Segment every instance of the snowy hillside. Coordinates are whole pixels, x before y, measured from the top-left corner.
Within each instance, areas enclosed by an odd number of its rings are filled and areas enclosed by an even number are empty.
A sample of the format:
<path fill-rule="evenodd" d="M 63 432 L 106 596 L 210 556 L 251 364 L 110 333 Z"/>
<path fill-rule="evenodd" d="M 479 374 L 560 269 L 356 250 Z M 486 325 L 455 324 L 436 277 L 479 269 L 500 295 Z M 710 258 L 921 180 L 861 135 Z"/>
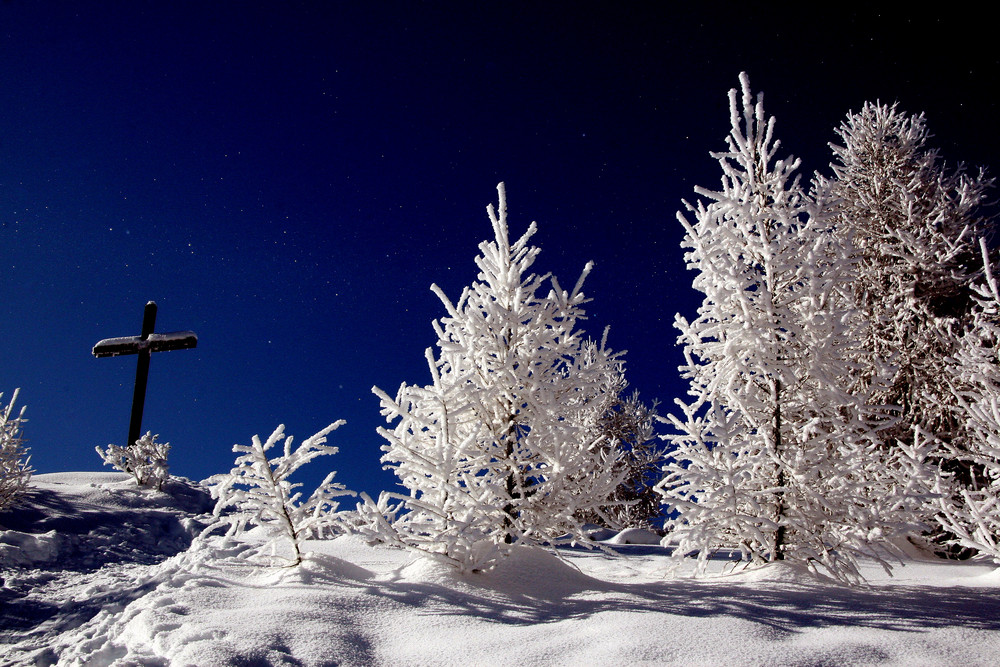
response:
<path fill-rule="evenodd" d="M 465 576 L 397 550 L 368 546 L 352 536 L 307 543 L 311 553 L 298 568 L 267 567 L 254 563 L 252 534 L 236 543 L 218 538 L 190 547 L 212 503 L 196 484 L 174 479 L 161 492 L 138 491 L 126 476 L 113 473 L 61 473 L 35 476 L 24 504 L 0 514 L 0 664 L 173 665 L 637 664 L 939 664 L 994 665 L 1000 652 L 1000 576 L 988 566 L 912 558 L 889 579 L 871 564 L 864 571 L 872 583 L 867 589 L 851 589 L 776 569 L 695 580 L 665 577 L 665 551 L 653 546 L 614 546 L 619 555 L 561 549 L 562 560 L 544 551 L 520 549 L 491 573 Z"/>

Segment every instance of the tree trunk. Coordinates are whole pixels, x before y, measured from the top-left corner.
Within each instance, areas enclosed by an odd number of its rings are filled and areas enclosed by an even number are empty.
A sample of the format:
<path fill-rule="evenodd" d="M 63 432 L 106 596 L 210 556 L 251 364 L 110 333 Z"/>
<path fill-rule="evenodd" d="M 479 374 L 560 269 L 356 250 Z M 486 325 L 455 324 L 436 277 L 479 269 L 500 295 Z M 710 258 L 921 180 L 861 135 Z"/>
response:
<path fill-rule="evenodd" d="M 775 522 L 777 526 L 774 535 L 774 547 L 771 560 L 780 561 L 785 559 L 786 527 L 783 521 L 785 512 L 784 499 L 784 487 L 786 483 L 785 470 L 780 461 L 782 440 L 781 435 L 781 381 L 774 378 L 772 385 L 773 412 L 772 417 L 772 440 L 775 456 L 778 461 L 776 484 L 779 490 L 775 494 Z"/>
<path fill-rule="evenodd" d="M 514 447 L 513 443 L 516 427 L 512 418 L 509 429 L 505 435 L 505 443 L 504 453 L 506 462 L 509 467 L 507 476 L 505 481 L 506 503 L 503 509 L 504 518 L 503 522 L 504 544 L 513 544 L 513 536 L 511 532 L 515 510 L 513 499 L 517 487 L 516 472 L 516 464 L 513 460 Z"/>

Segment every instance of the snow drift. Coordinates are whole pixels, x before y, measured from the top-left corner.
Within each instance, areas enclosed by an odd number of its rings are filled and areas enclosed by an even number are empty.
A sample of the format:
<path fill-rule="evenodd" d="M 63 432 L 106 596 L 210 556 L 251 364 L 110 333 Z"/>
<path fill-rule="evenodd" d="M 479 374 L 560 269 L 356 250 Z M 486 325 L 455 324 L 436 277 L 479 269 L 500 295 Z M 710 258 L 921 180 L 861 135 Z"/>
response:
<path fill-rule="evenodd" d="M 557 554 L 534 548 L 518 548 L 492 572 L 469 575 L 396 549 L 369 546 L 354 536 L 306 543 L 306 556 L 299 567 L 263 567 L 254 554 L 266 538 L 251 532 L 238 538 L 193 539 L 210 517 L 210 501 L 197 484 L 175 479 L 160 492 L 139 489 L 124 475 L 104 473 L 37 475 L 23 505 L 0 514 L 3 586 L 0 590 L 0 664 L 175 665 L 349 665 L 632 664 L 645 661 L 654 664 L 993 664 L 1000 649 L 1000 579 L 990 566 L 923 559 L 916 553 L 888 580 L 873 563 L 863 563 L 872 584 L 862 590 L 821 582 L 805 573 L 778 569 L 730 574 L 731 564 L 717 560 L 705 578 L 666 578 L 667 552 L 661 546 L 609 545 L 617 554 L 561 548 Z"/>

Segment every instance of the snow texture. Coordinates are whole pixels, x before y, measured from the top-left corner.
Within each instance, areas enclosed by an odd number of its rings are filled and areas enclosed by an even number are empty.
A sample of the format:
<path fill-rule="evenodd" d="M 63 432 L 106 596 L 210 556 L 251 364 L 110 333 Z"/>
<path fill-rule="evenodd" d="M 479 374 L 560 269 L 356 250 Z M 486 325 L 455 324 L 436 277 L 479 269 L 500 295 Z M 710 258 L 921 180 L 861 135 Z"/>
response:
<path fill-rule="evenodd" d="M 100 340 L 93 348 L 94 355 L 100 357 L 111 357 L 135 354 L 145 350 L 153 352 L 193 348 L 197 346 L 198 336 L 192 331 L 179 331 L 164 333 L 153 333 L 144 338 L 137 336 L 118 337 Z"/>
<path fill-rule="evenodd" d="M 995 664 L 1000 648 L 1000 579 L 993 567 L 933 559 L 914 551 L 891 580 L 871 561 L 861 564 L 871 583 L 866 589 L 849 588 L 819 579 L 806 569 L 788 562 L 738 573 L 727 560 L 712 560 L 702 579 L 664 579 L 668 551 L 658 546 L 613 546 L 617 553 L 562 548 L 558 554 L 519 545 L 489 573 L 472 574 L 386 546 L 371 547 L 351 535 L 309 543 L 300 567 L 261 568 L 246 557 L 261 544 L 250 534 L 191 541 L 202 523 L 211 519 L 208 494 L 189 482 L 172 479 L 161 492 L 138 488 L 124 475 L 112 473 L 62 473 L 35 477 L 21 511 L 0 513 L 2 543 L 49 543 L 23 552 L 24 563 L 2 562 L 0 661 L 1 665 L 398 665 L 623 664 L 694 665 L 836 664 L 840 665 Z"/>

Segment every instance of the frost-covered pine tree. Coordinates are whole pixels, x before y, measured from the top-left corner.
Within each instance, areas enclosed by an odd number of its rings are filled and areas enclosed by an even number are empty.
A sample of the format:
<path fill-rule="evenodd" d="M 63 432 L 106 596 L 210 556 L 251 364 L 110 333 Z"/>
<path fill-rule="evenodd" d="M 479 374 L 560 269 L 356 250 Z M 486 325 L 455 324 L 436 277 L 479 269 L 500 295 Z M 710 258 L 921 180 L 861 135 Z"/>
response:
<path fill-rule="evenodd" d="M 964 451 L 954 453 L 966 467 L 963 483 L 954 488 L 947 479 L 942 480 L 941 496 L 939 500 L 940 522 L 961 547 L 978 551 L 1000 564 L 1000 293 L 990 262 L 985 242 L 980 240 L 985 280 L 974 287 L 974 306 L 971 326 L 962 338 L 958 352 L 953 360 L 955 381 L 951 386 L 966 418 L 968 445 Z"/>
<path fill-rule="evenodd" d="M 853 244 L 857 275 L 853 292 L 854 304 L 860 313 L 858 369 L 853 375 L 855 389 L 862 393 L 871 392 L 873 401 L 895 407 L 896 425 L 882 431 L 881 438 L 888 445 L 912 439 L 915 427 L 945 442 L 963 448 L 963 418 L 955 398 L 948 388 L 948 358 L 952 357 L 972 306 L 971 284 L 980 270 L 976 242 L 984 225 L 982 209 L 990 182 L 981 173 L 971 177 L 961 165 L 949 171 L 927 143 L 930 138 L 923 115 L 911 116 L 895 106 L 866 103 L 859 112 L 850 114 L 837 131 L 841 145 L 834 145 L 833 178 L 828 182 L 834 201 L 834 220 L 839 232 Z"/>
<path fill-rule="evenodd" d="M 30 457 L 24 447 L 21 433 L 23 428 L 25 406 L 14 416 L 14 407 L 20 389 L 15 389 L 10 402 L 5 406 L 0 405 L 0 510 L 9 507 L 26 489 L 33 471 L 29 465 Z M 0 400 L 4 396 L 0 392 Z"/>
<path fill-rule="evenodd" d="M 396 473 L 409 494 L 391 494 L 409 509 L 394 522 L 394 535 L 385 538 L 467 570 L 488 569 L 514 545 L 551 542 L 564 534 L 583 538 L 578 513 L 603 505 L 619 483 L 613 453 L 602 447 L 603 437 L 594 428 L 606 406 L 607 377 L 619 368 L 618 356 L 601 345 L 584 350 L 582 333 L 576 325 L 584 317 L 582 284 L 592 265 L 588 264 L 572 291 L 564 291 L 553 277 L 528 273 L 540 250 L 529 243 L 536 230 L 534 222 L 514 244 L 509 241 L 505 189 L 499 184 L 499 208 L 487 207 L 495 240 L 479 244 L 478 278 L 453 304 L 437 286 L 431 286 L 448 313 L 433 324 L 438 340 L 438 354 L 425 352 L 432 381 L 426 386 L 402 384 L 394 398 L 374 387 L 388 422 L 398 421 L 392 429 L 378 429 L 385 440 L 383 462 Z"/>
<path fill-rule="evenodd" d="M 834 145 L 833 178 L 826 184 L 834 201 L 833 218 L 839 232 L 852 243 L 857 272 L 851 297 L 861 316 L 854 337 L 858 342 L 857 367 L 851 375 L 851 389 L 875 404 L 890 406 L 894 422 L 879 433 L 883 448 L 938 446 L 932 457 L 955 486 L 974 484 L 973 472 L 962 460 L 970 444 L 963 407 L 950 386 L 962 380 L 951 375 L 948 360 L 955 355 L 972 307 L 972 284 L 981 267 L 975 245 L 986 224 L 982 212 L 990 182 L 981 172 L 971 176 L 962 165 L 949 171 L 935 151 L 927 146 L 930 135 L 923 115 L 908 115 L 892 105 L 866 103 L 859 112 L 850 114 L 837 131 L 841 144 Z M 931 504 L 924 515 L 930 521 L 936 510 Z"/>
<path fill-rule="evenodd" d="M 134 443 L 125 447 L 110 443 L 105 451 L 98 447 L 95 448 L 105 465 L 110 465 L 121 471 L 132 475 L 138 486 L 144 486 L 160 490 L 169 477 L 169 470 L 167 459 L 170 447 L 168 443 L 158 441 L 158 436 L 148 431 Z"/>
<path fill-rule="evenodd" d="M 708 203 L 685 204 L 690 215 L 677 214 L 685 232 L 687 266 L 698 273 L 692 285 L 706 296 L 695 320 L 676 317 L 686 361 L 680 370 L 690 384 L 691 404 L 677 400 L 684 414 L 668 416 L 678 433 L 668 438 L 676 444 L 659 489 L 677 518 L 668 523 L 668 540 L 677 545 L 676 556 L 698 551 L 702 564 L 715 549 L 738 549 L 750 562 L 796 561 L 814 567 L 818 564 L 845 582 L 858 578 L 855 555 L 908 522 L 908 493 L 888 482 L 873 485 L 874 471 L 886 464 L 874 442 L 872 424 L 878 417 L 867 413 L 866 401 L 846 390 L 841 381 L 852 372 L 853 344 L 849 334 L 854 313 L 843 305 L 853 272 L 849 251 L 823 214 L 824 205 L 805 194 L 795 174 L 799 160 L 776 158 L 780 143 L 773 138 L 774 120 L 764 115 L 762 96 L 753 99 L 746 74 L 741 75 L 742 94 L 730 90 L 731 130 L 726 151 L 713 154 L 723 168 L 722 190 L 695 189 Z"/>
<path fill-rule="evenodd" d="M 250 446 L 234 444 L 233 451 L 241 455 L 236 459 L 234 468 L 227 474 L 214 476 L 208 480 L 212 497 L 218 500 L 213 515 L 219 520 L 206 533 L 221 524 L 228 525 L 228 535 L 240 535 L 248 523 L 263 527 L 271 532 L 271 538 L 264 546 L 270 546 L 273 557 L 280 542 L 287 539 L 292 548 L 291 566 L 300 563 L 302 544 L 307 539 L 318 536 L 338 523 L 335 514 L 339 505 L 333 498 L 356 495 L 341 484 L 332 482 L 336 472 L 330 472 L 304 503 L 300 503 L 301 493 L 296 490 L 302 483 L 292 483 L 289 479 L 300 467 L 319 456 L 337 454 L 338 447 L 326 445 L 326 436 L 347 422 L 339 420 L 318 432 L 292 449 L 293 436 L 284 437 L 284 425 L 279 425 L 264 444 L 256 434 Z M 268 459 L 268 451 L 284 438 L 283 455 Z"/>

